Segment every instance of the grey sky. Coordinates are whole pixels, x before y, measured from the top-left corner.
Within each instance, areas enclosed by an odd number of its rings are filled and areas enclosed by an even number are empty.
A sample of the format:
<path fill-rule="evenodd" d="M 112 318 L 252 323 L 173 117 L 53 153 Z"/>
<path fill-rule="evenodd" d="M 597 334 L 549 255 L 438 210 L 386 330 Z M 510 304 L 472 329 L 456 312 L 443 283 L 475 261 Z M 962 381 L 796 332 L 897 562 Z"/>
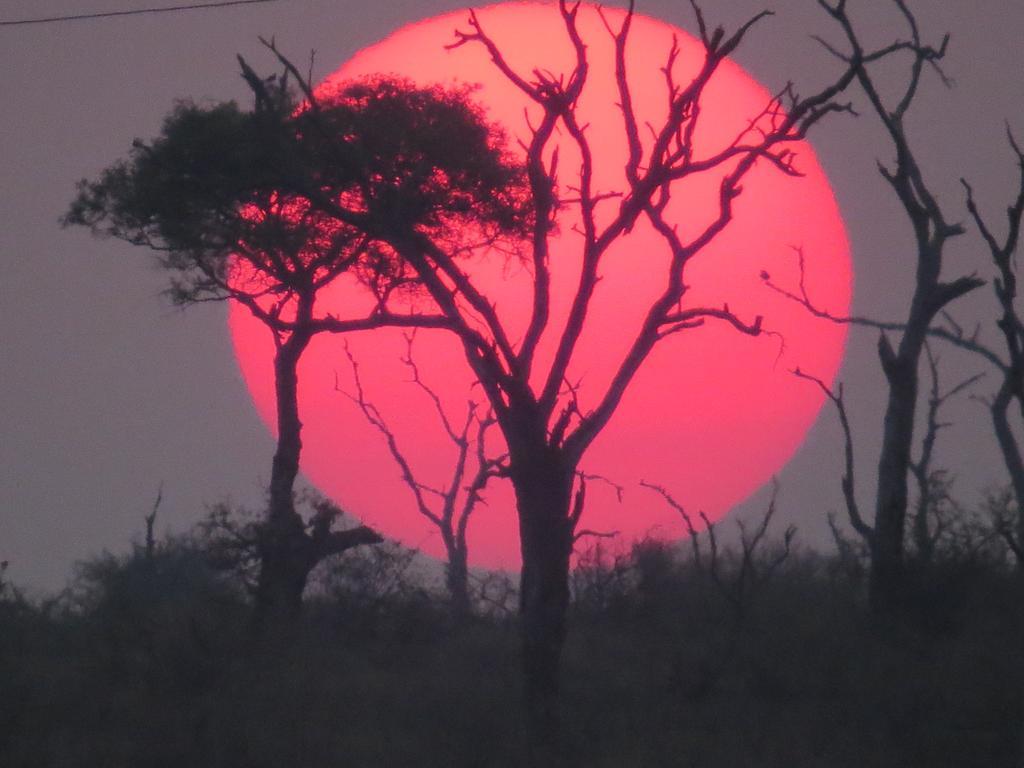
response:
<path fill-rule="evenodd" d="M 121 550 L 138 531 L 161 481 L 166 491 L 160 526 L 180 532 L 202 515 L 204 504 L 227 498 L 258 504 L 274 446 L 249 401 L 232 356 L 222 306 L 201 306 L 180 313 L 159 297 L 165 278 L 140 250 L 60 229 L 56 222 L 72 196 L 74 183 L 124 155 L 134 137 L 151 137 L 175 98 L 246 100 L 234 57 L 237 52 L 270 69 L 256 36 L 274 34 L 280 47 L 299 59 L 315 48 L 319 75 L 332 71 L 355 51 L 410 21 L 464 5 L 450 0 L 395 0 L 373 3 L 338 0 L 285 0 L 267 5 L 0 29 L 6 71 L 0 85 L 0 370 L 0 559 L 10 560 L 14 579 L 45 590 L 62 585 L 73 561 L 107 548 Z M 927 37 L 953 34 L 946 69 L 957 85 L 950 91 L 928 76 L 910 124 L 929 179 L 954 216 L 963 208 L 959 176 L 969 176 L 991 217 L 1000 216 L 1015 181 L 1003 129 L 1007 119 L 1024 135 L 1024 6 L 1015 0 L 913 1 Z M 909 231 L 873 166 L 890 154 L 876 125 L 868 118 L 836 118 L 811 137 L 832 180 L 851 235 L 856 276 L 855 310 L 897 319 L 905 307 L 912 270 Z M 836 66 L 808 36 L 817 32 L 838 38 L 813 0 L 776 0 L 777 16 L 763 25 L 739 53 L 737 60 L 769 88 L 791 79 L 806 90 L 823 83 Z M 839 508 L 840 435 L 832 412 L 826 409 L 793 462 L 782 473 L 781 514 L 799 525 L 804 542 L 826 543 L 824 513 Z M 868 508 L 884 395 L 871 332 L 853 331 L 843 372 L 857 442 L 862 503 Z M 1004 475 L 983 407 L 964 398 L 949 409 L 956 426 L 943 433 L 938 458 L 956 470 L 959 494 L 967 503 Z M 8 0 L 0 6 L 0 20 L 160 5 L 154 0 Z M 849 0 L 862 18 L 866 37 L 880 44 L 904 33 L 887 0 Z M 949 272 L 990 271 L 974 234 L 962 239 L 951 253 Z M 692 30 L 692 16 L 684 0 L 640 0 L 638 10 Z M 708 19 L 734 25 L 763 6 L 752 0 L 706 2 Z M 955 313 L 964 324 L 991 323 L 991 291 L 985 288 Z M 949 384 L 985 367 L 968 357 L 945 350 L 943 374 Z M 762 493 L 740 510 L 750 512 L 764 503 Z M 995 387 L 982 381 L 979 395 Z"/>

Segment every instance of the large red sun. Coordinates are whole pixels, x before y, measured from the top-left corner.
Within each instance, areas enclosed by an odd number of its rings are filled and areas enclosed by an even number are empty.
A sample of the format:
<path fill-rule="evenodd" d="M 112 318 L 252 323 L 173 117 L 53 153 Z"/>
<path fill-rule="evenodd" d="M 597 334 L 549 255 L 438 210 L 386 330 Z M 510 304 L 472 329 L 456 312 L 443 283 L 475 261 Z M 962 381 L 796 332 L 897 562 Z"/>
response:
<path fill-rule="evenodd" d="M 688 303 L 729 308 L 750 321 L 758 314 L 777 336 L 747 337 L 722 323 L 682 332 L 660 343 L 635 379 L 615 416 L 584 458 L 583 471 L 608 477 L 626 489 L 621 503 L 611 489 L 591 484 L 583 525 L 590 530 L 619 531 L 624 540 L 649 533 L 669 537 L 683 533 L 680 519 L 638 484 L 642 480 L 662 484 L 687 506 L 718 519 L 782 468 L 799 446 L 822 404 L 821 394 L 795 380 L 790 370 L 798 364 L 829 380 L 841 364 L 845 329 L 814 318 L 764 286 L 759 274 L 766 269 L 778 283 L 796 284 L 798 277 L 793 247 L 802 247 L 808 262 L 807 288 L 821 304 L 840 314 L 849 307 L 851 285 L 849 251 L 843 223 L 826 177 L 808 143 L 796 145 L 802 178 L 787 177 L 765 162 L 747 176 L 731 225 L 687 267 Z M 341 338 L 322 334 L 313 341 L 300 366 L 300 409 L 304 425 L 302 471 L 311 482 L 363 522 L 432 556 L 445 556 L 437 529 L 420 515 L 381 436 L 350 400 L 335 391 L 336 376 L 352 381 Z M 328 79 L 330 83 L 375 73 L 398 74 L 421 84 L 479 83 L 475 96 L 514 141 L 528 135 L 528 115 L 536 121 L 537 110 L 498 72 L 480 45 L 444 49 L 467 18 L 461 11 L 412 24 L 359 53 Z M 650 302 L 664 288 L 665 243 L 642 223 L 608 253 L 569 379 L 578 382 L 581 409 L 594 406 L 633 337 Z M 382 330 L 347 336 L 369 398 L 383 414 L 423 483 L 440 487 L 450 478 L 455 449 L 440 428 L 436 414 L 400 361 L 406 345 L 399 331 Z M 590 74 L 578 111 L 596 158 L 595 188 L 600 191 L 623 189 L 626 146 L 614 77 L 613 43 L 595 8 L 582 8 L 577 21 L 588 50 Z M 571 72 L 573 53 L 555 3 L 504 3 L 479 10 L 479 20 L 518 71 Z M 687 82 L 702 62 L 703 46 L 686 32 L 648 17 L 635 17 L 628 49 L 630 83 L 640 120 L 658 124 L 668 105 L 662 71 L 675 34 L 681 50 L 675 64 L 675 82 Z M 702 155 L 728 144 L 765 107 L 770 94 L 734 63 L 725 62 L 706 89 L 695 146 Z M 495 482 L 469 525 L 470 562 L 485 567 L 518 568 L 519 540 L 512 491 L 507 482 Z M 452 414 L 464 413 L 467 397 L 480 398 L 457 343 L 443 331 L 420 331 L 414 351 L 423 379 L 439 391 Z M 243 307 L 231 307 L 230 327 L 240 367 L 261 417 L 273 428 L 274 403 L 271 335 Z M 485 288 L 514 341 L 527 325 L 531 279 L 527 271 L 500 257 L 472 259 L 472 278 Z M 565 207 L 551 255 L 553 290 L 552 330 L 562 326 L 579 271 L 579 237 L 573 232 L 573 208 Z M 677 185 L 668 216 L 683 232 L 697 232 L 717 214 L 717 176 Z M 322 298 L 321 310 L 351 317 L 352 286 L 340 283 Z M 563 141 L 560 182 L 573 185 L 574 154 Z M 604 11 L 613 25 L 621 22 L 622 11 Z M 539 355 L 550 359 L 552 342 Z"/>

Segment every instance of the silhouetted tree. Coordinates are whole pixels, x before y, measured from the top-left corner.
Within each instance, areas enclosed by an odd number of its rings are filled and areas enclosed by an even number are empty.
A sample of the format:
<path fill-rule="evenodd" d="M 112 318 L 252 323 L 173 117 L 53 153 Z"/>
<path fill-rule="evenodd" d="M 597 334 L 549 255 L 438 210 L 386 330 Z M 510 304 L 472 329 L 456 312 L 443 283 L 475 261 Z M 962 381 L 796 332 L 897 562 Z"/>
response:
<path fill-rule="evenodd" d="M 490 456 L 486 443 L 487 433 L 496 424 L 492 413 L 481 414 L 481 405 L 472 399 L 468 400 L 465 416 L 459 423 L 450 418 L 439 395 L 422 377 L 413 355 L 414 335 L 406 335 L 406 353 L 401 360 L 410 373 L 412 383 L 424 393 L 437 415 L 444 433 L 455 448 L 455 457 L 449 478 L 445 485 L 437 487 L 422 482 L 382 412 L 367 396 L 359 371 L 359 363 L 346 345 L 345 351 L 351 365 L 354 393 L 347 392 L 336 384 L 337 388 L 349 397 L 373 427 L 383 436 L 389 452 L 400 469 L 403 482 L 411 492 L 418 512 L 430 521 L 440 533 L 446 555 L 446 584 L 452 607 L 457 615 L 467 615 L 471 610 L 471 597 L 469 587 L 469 557 L 467 533 L 471 517 L 482 502 L 485 489 L 491 480 L 507 473 L 507 455 Z"/>
<path fill-rule="evenodd" d="M 976 374 L 964 379 L 954 386 L 946 390 L 942 388 L 940 380 L 940 359 L 932 350 L 931 345 L 926 343 L 925 350 L 930 380 L 930 389 L 926 410 L 925 431 L 918 456 L 910 462 L 910 470 L 917 486 L 917 499 L 911 518 L 911 537 L 914 547 L 914 558 L 919 566 L 927 567 L 932 563 L 937 545 L 948 531 L 953 522 L 952 518 L 959 517 L 961 512 L 951 495 L 953 478 L 947 469 L 933 467 L 934 450 L 940 432 L 950 426 L 949 422 L 939 420 L 942 408 L 953 397 L 968 390 L 976 383 L 983 378 L 984 374 Z"/>
<path fill-rule="evenodd" d="M 83 181 L 64 221 L 157 250 L 161 265 L 172 273 L 171 299 L 179 304 L 228 299 L 243 304 L 273 335 L 277 439 L 270 480 L 268 517 L 260 530 L 260 574 L 256 595 L 258 619 L 274 612 L 293 613 L 299 606 L 309 572 L 323 558 L 357 545 L 381 542 L 381 538 L 366 526 L 337 532 L 321 514 L 308 526 L 296 511 L 293 490 L 299 468 L 301 437 L 298 397 L 298 364 L 316 334 L 358 331 L 387 326 L 449 327 L 452 321 L 442 314 L 391 311 L 390 296 L 417 281 L 375 233 L 413 226 L 451 243 L 451 233 L 492 240 L 521 226 L 517 194 L 521 172 L 505 153 L 500 137 L 468 98 L 468 89 L 419 88 L 406 81 L 382 77 L 349 83 L 329 93 L 314 94 L 285 56 L 277 55 L 285 70 L 279 77 L 261 78 L 240 58 L 243 76 L 254 94 L 254 109 L 242 110 L 233 102 L 204 106 L 181 101 L 165 120 L 160 136 L 150 143 L 135 141 L 130 157 L 106 169 L 96 181 Z M 343 277 L 359 281 L 374 298 L 372 311 L 343 320 L 317 308 L 322 289 Z M 290 86 L 294 76 L 307 99 L 299 106 Z"/>
<path fill-rule="evenodd" d="M 580 4 L 561 1 L 558 8 L 576 60 L 568 73 L 516 73 L 473 13 L 453 45 L 483 45 L 500 71 L 540 110 L 526 146 L 530 222 L 528 263 L 533 278 L 530 321 L 519 339 L 504 326 L 493 303 L 458 260 L 459 252 L 413 219 L 378 213 L 377 200 L 371 200 L 369 212 L 332 202 L 323 209 L 386 244 L 408 265 L 440 316 L 438 324 L 459 336 L 470 368 L 486 395 L 508 449 L 508 475 L 515 490 L 523 562 L 520 601 L 528 727 L 537 762 L 551 763 L 558 726 L 559 665 L 566 631 L 570 557 L 584 503 L 579 468 L 584 454 L 612 417 L 628 387 L 656 345 L 674 334 L 717 319 L 752 337 L 762 333 L 761 317 L 745 321 L 726 307 L 684 306 L 686 267 L 729 223 L 745 177 L 759 160 L 789 175 L 799 175 L 791 145 L 828 113 L 845 109 L 834 100 L 857 74 L 851 63 L 834 84 L 805 99 L 786 86 L 733 142 L 702 157 L 692 146 L 704 90 L 721 64 L 766 13 L 759 14 L 731 35 L 708 27 L 697 9 L 705 58 L 691 83 L 676 84 L 671 70 L 679 50 L 670 50 L 664 76 L 669 106 L 664 122 L 650 127 L 654 138 L 643 142 L 628 83 L 626 50 L 632 18 L 632 2 L 620 29 L 607 28 L 615 43 L 615 72 L 624 133 L 629 149 L 625 172 L 627 186 L 617 194 L 598 193 L 593 187 L 593 151 L 576 109 L 588 77 L 587 47 L 576 26 Z M 587 319 L 605 253 L 645 217 L 662 239 L 670 256 L 661 294 L 651 304 L 613 378 L 591 411 L 582 412 L 575 387 L 565 382 Z M 564 325 L 552 323 L 549 242 L 561 212 L 571 207 L 580 215 L 579 281 Z M 711 173 L 719 178 L 716 214 L 693 225 L 694 237 L 683 236 L 664 216 L 674 185 L 684 179 Z M 567 196 L 556 183 L 558 134 L 579 153 L 578 182 Z M 545 338 L 552 339 L 554 352 L 541 371 L 537 350 Z M 599 218 L 597 208 L 610 200 L 618 200 L 618 211 Z"/>
<path fill-rule="evenodd" d="M 789 557 L 797 528 L 791 524 L 784 530 L 780 548 L 766 557 L 763 550 L 766 535 L 776 513 L 779 488 L 778 480 L 773 478 L 773 491 L 768 506 L 752 531 L 744 520 L 737 520 L 740 547 L 731 579 L 726 579 L 722 574 L 723 567 L 715 524 L 702 512 L 698 513 L 701 529 L 696 526 L 690 513 L 662 486 L 642 480 L 641 485 L 659 494 L 671 508 L 679 514 L 685 525 L 691 546 L 693 564 L 698 572 L 705 573 L 729 604 L 734 612 L 737 630 L 744 620 L 753 593 L 762 582 L 770 579 L 772 575 Z M 705 533 L 707 544 L 707 555 L 703 551 L 700 533 Z"/>
<path fill-rule="evenodd" d="M 617 30 L 606 24 L 615 46 L 615 77 L 626 143 L 625 188 L 611 194 L 593 189 L 594 151 L 576 112 L 591 66 L 576 21 L 581 4 L 560 0 L 558 6 L 575 59 L 568 73 L 516 73 L 473 13 L 453 45 L 482 45 L 497 67 L 540 111 L 526 146 L 525 190 L 518 186 L 519 168 L 506 158 L 491 129 L 461 91 L 447 100 L 463 120 L 422 121 L 424 92 L 378 80 L 350 87 L 340 95 L 318 94 L 282 56 L 284 67 L 298 82 L 310 107 L 292 115 L 279 107 L 272 124 L 302 125 L 301 141 L 286 141 L 287 172 L 274 177 L 272 201 L 293 194 L 304 217 L 318 222 L 317 232 L 346 233 L 344 256 L 356 266 L 365 252 L 387 277 L 372 316 L 344 322 L 331 317 L 308 320 L 316 327 L 340 332 L 388 325 L 426 326 L 448 330 L 460 340 L 469 366 L 485 394 L 508 451 L 508 476 L 515 490 L 523 562 L 520 601 L 528 729 L 536 763 L 547 765 L 557 761 L 559 666 L 566 630 L 570 558 L 585 500 L 581 459 L 612 417 L 628 388 L 656 345 L 672 335 L 718 320 L 751 337 L 763 333 L 761 317 L 744 320 L 727 307 L 687 305 L 686 267 L 729 225 L 745 178 L 759 160 L 790 176 L 800 175 L 792 145 L 829 113 L 846 110 L 835 98 L 856 78 L 861 63 L 850 61 L 833 84 L 805 99 L 786 85 L 728 145 L 702 153 L 694 146 L 704 91 L 718 69 L 766 12 L 756 15 L 732 34 L 708 27 L 698 6 L 694 6 L 705 55 L 690 83 L 677 83 L 672 72 L 679 48 L 670 49 L 661 79 L 666 88 L 667 114 L 644 141 L 629 86 L 626 51 L 633 17 L 633 2 Z M 650 304 L 608 386 L 585 413 L 567 376 L 590 312 L 604 256 L 644 218 L 661 238 L 668 254 L 661 293 Z M 503 324 L 493 303 L 464 264 L 466 232 L 481 234 L 473 244 L 487 243 L 526 224 L 524 261 L 532 276 L 531 315 L 520 337 Z M 549 243 L 562 212 L 570 208 L 579 214 L 579 281 L 564 323 L 553 323 Z M 678 182 L 710 174 L 717 181 L 714 213 L 680 232 L 665 218 L 666 207 Z M 557 184 L 559 140 L 567 141 L 579 156 L 578 179 L 567 194 Z M 393 312 L 395 281 L 418 290 L 420 312 Z M 274 91 L 264 95 L 265 82 L 247 72 L 259 105 L 275 105 Z M 304 325 L 278 311 L 275 321 L 290 335 L 301 333 Z M 892 46 L 866 55 L 873 62 L 898 48 Z M 551 340 L 552 357 L 537 355 L 545 340 Z M 598 216 L 598 208 L 617 200 L 617 209 Z M 104 221 L 108 210 L 99 204 L 95 223 Z M 237 247 L 228 241 L 222 251 L 229 256 Z M 275 583 L 288 583 L 289 568 Z M 391 110 L 373 110 L 379 103 L 392 105 Z M 271 155 L 266 167 L 282 167 Z"/>
<path fill-rule="evenodd" d="M 1000 311 L 997 324 L 1005 345 L 1006 359 L 992 351 L 990 360 L 995 357 L 1003 376 L 999 389 L 990 404 L 994 429 L 1010 479 L 1018 512 L 1016 529 L 1006 528 L 1003 532 L 1024 573 L 1024 490 L 1024 461 L 1019 443 L 1011 425 L 1009 411 L 1015 400 L 1017 408 L 1024 414 L 1024 323 L 1017 303 L 1018 283 L 1016 256 L 1024 213 L 1024 154 L 1012 135 L 1008 132 L 1009 142 L 1014 153 L 1020 176 L 1019 190 L 1015 198 L 1007 207 L 1007 230 L 1003 241 L 995 235 L 978 208 L 970 185 L 963 181 L 967 194 L 967 208 L 989 250 L 994 265 L 998 273 L 993 283 Z"/>
<path fill-rule="evenodd" d="M 880 163 L 879 170 L 896 195 L 911 224 L 916 248 L 915 282 L 905 322 L 888 323 L 862 317 L 841 318 L 815 306 L 801 286 L 799 295 L 767 282 L 820 317 L 879 328 L 878 355 L 889 388 L 878 467 L 873 533 L 870 539 L 871 562 L 869 592 L 872 608 L 883 613 L 898 605 L 903 590 L 905 569 L 904 544 L 908 505 L 908 483 L 919 389 L 919 365 L 928 335 L 936 332 L 933 323 L 953 301 L 985 284 L 973 274 L 945 281 L 941 276 L 947 243 L 965 231 L 961 225 L 950 221 L 925 177 L 907 132 L 906 119 L 916 97 L 925 68 L 932 68 L 947 83 L 940 66 L 945 54 L 948 35 L 938 48 L 923 43 L 916 18 L 905 0 L 892 0 L 907 24 L 911 36 L 882 49 L 887 53 L 907 54 L 910 59 L 909 71 L 899 99 L 891 105 L 884 95 L 890 87 L 874 69 L 881 57 L 866 48 L 843 0 L 818 0 L 819 4 L 839 26 L 848 48 L 845 52 L 823 40 L 822 44 L 837 58 L 852 68 L 873 113 L 881 123 L 896 155 L 891 167 Z M 899 343 L 894 346 L 889 334 L 900 333 Z"/>
<path fill-rule="evenodd" d="M 1000 240 L 987 223 L 975 201 L 972 188 L 967 181 L 963 181 L 967 194 L 967 208 L 988 248 L 998 274 L 994 282 L 995 293 L 1000 309 L 997 325 L 1004 340 L 1006 357 L 998 360 L 1004 379 L 990 405 L 994 429 L 1010 479 L 1017 515 L 1016 524 L 1002 525 L 999 530 L 1016 558 L 1020 593 L 1024 599 L 1024 459 L 1010 420 L 1010 409 L 1013 404 L 1024 414 L 1024 321 L 1017 303 L 1018 283 L 1016 253 L 1019 244 L 1024 213 L 1024 153 L 1008 129 L 1008 138 L 1019 169 L 1019 189 L 1015 198 L 1007 207 L 1007 231 L 1004 239 Z M 1022 723 L 1018 765 L 1024 767 L 1024 723 Z"/>
<path fill-rule="evenodd" d="M 520 597 L 529 732 L 539 761 L 549 760 L 558 726 L 558 674 L 569 594 L 569 561 L 583 504 L 579 467 L 584 454 L 610 420 L 624 394 L 655 346 L 669 336 L 717 319 L 752 337 L 762 333 L 761 318 L 745 321 L 725 307 L 683 306 L 686 267 L 730 222 L 743 179 L 759 159 L 772 164 L 785 174 L 798 175 L 789 143 L 803 138 L 809 128 L 827 114 L 843 108 L 833 100 L 854 79 L 855 67 L 849 67 L 833 85 L 808 98 L 798 98 L 789 86 L 773 99 L 753 125 L 726 148 L 697 157 L 692 141 L 699 119 L 702 93 L 721 63 L 738 47 L 751 27 L 767 14 L 759 14 L 731 35 L 707 27 L 699 8 L 696 12 L 706 55 L 691 83 L 677 85 L 671 73 L 677 50 L 670 51 L 665 70 L 669 111 L 663 122 L 650 128 L 654 138 L 644 143 L 628 85 L 626 51 L 633 14 L 632 2 L 618 31 L 607 25 L 615 44 L 615 72 L 624 133 L 629 149 L 625 172 L 627 185 L 617 197 L 593 190 L 593 152 L 585 128 L 577 119 L 577 105 L 586 84 L 589 67 L 586 44 L 576 26 L 580 4 L 561 1 L 558 6 L 576 59 L 570 72 L 518 74 L 472 13 L 468 31 L 459 31 L 454 46 L 483 45 L 498 69 L 541 110 L 526 148 L 533 222 L 530 261 L 533 273 L 532 315 L 522 338 L 515 344 L 485 296 L 438 245 L 414 234 L 403 252 L 443 312 L 460 328 L 468 360 L 489 399 L 509 451 L 509 475 L 516 494 L 523 562 Z M 643 217 L 649 221 L 671 254 L 662 292 L 650 306 L 614 376 L 594 408 L 584 413 L 566 377 L 589 313 L 604 256 Z M 572 206 L 581 217 L 580 278 L 564 326 L 551 323 L 549 243 L 559 211 Z M 674 186 L 679 180 L 709 173 L 721 174 L 716 215 L 695 225 L 696 236 L 685 238 L 663 216 Z M 558 131 L 579 152 L 578 183 L 567 197 L 558 187 L 553 152 Z M 544 337 L 554 337 L 554 356 L 538 371 L 537 349 Z M 599 219 L 596 210 L 607 199 L 618 199 L 618 211 Z M 457 299 L 464 301 L 483 322 L 473 323 Z"/>
<path fill-rule="evenodd" d="M 982 373 L 971 376 L 950 389 L 943 392 L 940 383 L 938 359 L 926 344 L 931 383 L 924 434 L 917 459 L 910 462 L 910 469 L 918 486 L 918 497 L 912 517 L 911 539 L 914 545 L 914 555 L 919 566 L 930 566 L 940 543 L 957 551 L 964 542 L 964 532 L 975 527 L 949 495 L 952 479 L 945 470 L 933 468 L 934 450 L 940 431 L 950 425 L 939 420 L 941 409 L 949 399 L 963 392 L 982 378 Z M 839 530 L 833 514 L 829 513 L 829 522 L 841 560 L 858 560 L 861 553 L 870 558 L 877 530 L 862 517 L 856 492 L 853 436 L 841 382 L 834 390 L 818 377 L 797 368 L 793 372 L 797 377 L 814 383 L 834 405 L 844 437 L 844 467 L 841 483 L 848 521 L 864 545 L 857 553 Z"/>

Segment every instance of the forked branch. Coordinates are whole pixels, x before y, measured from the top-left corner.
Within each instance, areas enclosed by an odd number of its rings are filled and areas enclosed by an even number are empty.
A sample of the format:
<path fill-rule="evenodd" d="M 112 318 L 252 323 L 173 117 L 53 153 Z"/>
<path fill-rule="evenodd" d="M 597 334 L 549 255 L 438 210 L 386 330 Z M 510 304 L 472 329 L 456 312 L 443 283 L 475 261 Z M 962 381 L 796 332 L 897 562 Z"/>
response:
<path fill-rule="evenodd" d="M 736 521 L 740 534 L 740 553 L 734 572 L 728 574 L 723 571 L 723 560 L 715 525 L 703 511 L 698 513 L 707 539 L 708 553 L 704 555 L 699 532 L 692 518 L 682 505 L 663 486 L 642 480 L 640 485 L 655 492 L 682 517 L 690 539 L 694 565 L 700 573 L 705 573 L 733 609 L 737 628 L 742 621 L 749 607 L 750 597 L 758 585 L 769 579 L 789 557 L 796 531 L 795 526 L 788 526 L 783 535 L 781 546 L 774 555 L 764 559 L 759 556 L 772 521 L 776 513 L 779 485 L 777 478 L 772 479 L 772 494 L 767 508 L 752 531 L 743 520 Z"/>
<path fill-rule="evenodd" d="M 765 286 L 787 299 L 800 305 L 815 317 L 835 323 L 872 328 L 880 331 L 883 337 L 888 332 L 905 332 L 908 326 L 907 322 L 886 321 L 861 315 L 838 315 L 814 302 L 806 287 L 806 263 L 803 248 L 797 246 L 794 250 L 797 256 L 799 272 L 798 285 L 796 291 L 783 287 L 776 282 L 769 272 L 763 270 L 760 275 Z M 978 355 L 999 369 L 1004 370 L 1008 365 L 996 352 L 979 340 L 979 328 L 969 335 L 946 311 L 939 311 L 946 325 L 931 325 L 926 330 L 926 335 L 937 338 Z M 946 303 L 984 285 L 984 281 L 972 274 L 948 284 L 945 298 L 951 297 Z"/>
<path fill-rule="evenodd" d="M 1019 185 L 1016 197 L 1007 208 L 1008 227 L 1005 239 L 1001 241 L 996 237 L 980 212 L 969 184 L 963 181 L 967 194 L 967 208 L 988 247 L 999 276 L 994 282 L 995 292 L 1001 311 L 997 324 L 1003 336 L 1010 363 L 1003 367 L 1003 381 L 990 407 L 995 431 L 1013 487 L 1018 511 L 1018 522 L 1015 553 L 1020 561 L 1020 547 L 1024 539 L 1024 463 L 1018 440 L 1011 425 L 1008 411 L 1012 401 L 1024 414 L 1024 326 L 1016 302 L 1017 296 L 1016 251 L 1019 244 L 1024 213 L 1024 154 L 1008 126 L 1007 131 L 1009 143 L 1014 153 L 1019 171 Z M 1008 540 L 1013 548 L 1012 539 Z"/>
<path fill-rule="evenodd" d="M 456 449 L 456 456 L 449 481 L 442 487 L 434 487 L 419 480 L 397 438 L 378 408 L 367 398 L 357 362 L 347 343 L 344 347 L 351 369 L 356 394 L 345 393 L 336 380 L 335 389 L 347 396 L 360 410 L 369 423 L 383 436 L 392 457 L 400 469 L 403 481 L 412 493 L 419 513 L 429 520 L 440 532 L 450 563 L 465 564 L 468 555 L 466 535 L 471 516 L 480 504 L 485 503 L 483 494 L 490 480 L 505 473 L 506 455 L 489 457 L 486 445 L 487 433 L 496 422 L 492 414 L 481 415 L 479 404 L 468 400 L 464 418 L 458 425 L 448 416 L 438 392 L 425 382 L 413 354 L 414 335 L 409 333 L 406 337 L 406 351 L 401 361 L 410 372 L 412 382 L 430 401 L 446 435 Z"/>
<path fill-rule="evenodd" d="M 860 512 L 855 489 L 855 469 L 852 433 L 844 401 L 842 383 L 835 392 L 822 380 L 797 368 L 793 372 L 797 377 L 814 383 L 835 406 L 844 435 L 844 452 L 845 464 L 841 484 L 849 521 L 857 533 L 866 541 L 870 543 L 874 536 L 874 529 L 865 522 Z"/>

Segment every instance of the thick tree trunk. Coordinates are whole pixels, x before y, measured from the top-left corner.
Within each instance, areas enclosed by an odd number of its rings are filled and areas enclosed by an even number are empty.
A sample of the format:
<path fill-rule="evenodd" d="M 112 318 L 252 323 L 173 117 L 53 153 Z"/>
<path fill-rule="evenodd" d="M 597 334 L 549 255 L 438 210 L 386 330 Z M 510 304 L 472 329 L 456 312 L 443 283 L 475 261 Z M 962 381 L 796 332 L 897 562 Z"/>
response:
<path fill-rule="evenodd" d="M 883 439 L 879 460 L 874 532 L 871 542 L 871 566 L 869 578 L 869 600 L 872 610 L 879 614 L 888 613 L 900 605 L 905 587 L 904 539 L 908 504 L 908 482 L 918 394 L 918 365 L 923 346 L 927 324 L 913 323 L 906 331 L 899 347 L 899 353 L 895 355 L 884 335 L 879 344 L 879 353 L 889 386 L 888 404 L 885 414 Z"/>
<path fill-rule="evenodd" d="M 904 535 L 908 498 L 908 472 L 913 434 L 917 395 L 917 381 L 916 368 L 908 365 L 904 369 L 899 380 L 891 382 L 879 463 L 875 521 L 875 534 L 872 540 L 872 557 L 869 587 L 869 597 L 872 608 L 877 612 L 887 612 L 898 604 L 904 576 Z"/>
<path fill-rule="evenodd" d="M 532 762 L 536 765 L 557 765 L 559 760 L 559 674 L 561 655 L 566 634 L 566 619 L 569 601 L 569 564 L 573 540 L 573 525 L 571 519 L 571 502 L 574 468 L 565 466 L 556 453 L 545 448 L 526 458 L 515 467 L 513 478 L 519 515 L 522 559 L 520 601 L 522 648 L 528 736 Z"/>
<path fill-rule="evenodd" d="M 306 549 L 307 541 L 303 522 L 294 505 L 294 485 L 298 474 L 301 449 L 301 425 L 298 406 L 298 362 L 310 339 L 309 335 L 296 332 L 278 347 L 274 362 L 278 436 L 270 480 L 268 516 L 261 532 L 260 553 L 261 565 L 256 594 L 256 624 L 261 627 L 271 616 L 288 620 L 298 612 L 309 571 Z"/>
<path fill-rule="evenodd" d="M 278 439 L 272 466 L 268 515 L 260 534 L 260 571 L 257 585 L 254 622 L 257 632 L 262 631 L 270 625 L 287 626 L 298 615 L 309 574 L 325 558 L 357 546 L 380 543 L 383 539 L 374 531 L 363 526 L 343 531 L 331 531 L 334 514 L 314 518 L 309 533 L 294 504 L 294 487 L 298 472 L 302 445 L 298 401 L 298 362 L 312 337 L 309 333 L 295 332 L 277 348 L 275 359 Z"/>

